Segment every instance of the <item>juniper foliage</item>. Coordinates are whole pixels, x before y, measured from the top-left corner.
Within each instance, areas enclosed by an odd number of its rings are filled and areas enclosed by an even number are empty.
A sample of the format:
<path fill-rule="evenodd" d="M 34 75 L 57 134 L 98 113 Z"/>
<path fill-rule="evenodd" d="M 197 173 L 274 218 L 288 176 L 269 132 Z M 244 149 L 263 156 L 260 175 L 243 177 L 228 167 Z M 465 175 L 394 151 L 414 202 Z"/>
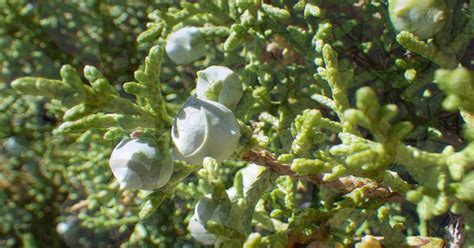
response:
<path fill-rule="evenodd" d="M 463 245 L 474 248 L 474 74 L 473 69 L 474 1 L 444 0 L 446 19 L 441 31 L 424 40 L 407 31 L 395 30 L 390 21 L 389 1 L 325 1 L 317 0 L 281 1 L 241 0 L 128 2 L 72 1 L 62 5 L 9 0 L 0 2 L 2 30 L 0 124 L 1 153 L 0 199 L 4 207 L 0 211 L 0 245 L 42 246 L 46 244 L 80 246 L 200 246 L 190 234 L 187 226 L 195 214 L 196 204 L 204 195 L 227 211 L 219 221 L 212 218 L 203 225 L 204 231 L 216 238 L 213 243 L 217 247 L 276 247 L 323 246 L 391 247 L 428 245 L 435 247 Z M 236 73 L 243 85 L 243 97 L 233 110 L 241 129 L 240 144 L 230 160 L 218 163 L 212 158 L 205 158 L 202 166 L 176 161 L 171 179 L 163 188 L 151 191 L 122 190 L 110 171 L 107 161 L 115 145 L 128 136 L 144 136 L 155 140 L 163 156 L 170 157 L 173 149 L 170 133 L 174 118 L 196 85 L 197 73 L 213 65 L 227 66 Z M 205 42 L 206 55 L 192 62 L 178 66 L 164 52 L 169 35 L 182 27 L 197 26 Z M 265 166 L 247 186 L 249 176 L 242 169 L 250 163 Z"/>

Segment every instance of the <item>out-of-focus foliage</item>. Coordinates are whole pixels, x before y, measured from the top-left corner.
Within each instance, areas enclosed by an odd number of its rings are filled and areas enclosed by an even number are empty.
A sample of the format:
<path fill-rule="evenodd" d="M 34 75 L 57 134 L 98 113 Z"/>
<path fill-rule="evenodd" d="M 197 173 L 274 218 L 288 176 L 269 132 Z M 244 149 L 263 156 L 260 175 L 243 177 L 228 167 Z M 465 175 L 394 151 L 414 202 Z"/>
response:
<path fill-rule="evenodd" d="M 146 50 L 137 46 L 136 37 L 146 29 L 147 13 L 169 3 L 150 1 L 123 1 L 119 4 L 108 1 L 41 1 L 1 0 L 0 5 L 0 72 L 1 94 L 0 103 L 0 172 L 0 205 L 0 246 L 35 244 L 39 246 L 62 246 L 66 244 L 73 246 L 96 246 L 124 242 L 130 236 L 138 218 L 125 213 L 131 207 L 123 208 L 133 203 L 133 193 L 124 200 L 118 190 L 118 185 L 104 186 L 104 182 L 110 182 L 112 178 L 107 163 L 113 144 L 92 133 L 85 133 L 81 136 L 62 136 L 51 133 L 65 111 L 58 102 L 47 102 L 44 98 L 21 95 L 10 95 L 6 87 L 14 78 L 27 75 L 58 78 L 61 65 L 66 63 L 82 69 L 86 64 L 98 66 L 117 87 L 133 77 L 133 71 L 139 66 Z M 173 233 L 173 227 L 163 222 L 163 229 L 157 233 Z M 162 207 L 172 214 L 174 204 Z M 125 205 L 113 204 L 118 201 L 126 201 Z"/>
<path fill-rule="evenodd" d="M 0 56 L 2 77 L 2 81 L 10 81 L 19 76 L 31 75 L 57 78 L 59 69 L 62 64 L 70 64 L 77 68 L 81 68 L 85 65 L 93 65 L 97 67 L 113 82 L 124 82 L 130 79 L 133 71 L 140 63 L 140 59 L 145 54 L 137 46 L 135 40 L 137 35 L 144 30 L 147 17 L 147 13 L 161 5 L 149 1 L 121 1 L 121 4 L 115 4 L 110 1 L 38 1 L 16 0 L 2 0 L 0 20 L 2 27 L 0 31 L 0 41 L 2 49 Z"/>
<path fill-rule="evenodd" d="M 186 229 L 190 219 L 196 217 L 195 205 L 205 194 L 215 205 L 222 206 L 224 219 L 212 218 L 202 225 L 205 231 L 216 236 L 215 246 L 273 247 L 318 246 L 394 247 L 430 245 L 434 247 L 463 243 L 468 247 L 474 246 L 474 128 L 473 71 L 474 1 L 443 0 L 443 25 L 425 39 L 391 24 L 388 3 L 381 0 L 319 1 L 240 0 L 222 1 L 68 1 L 64 3 L 4 0 L 0 3 L 1 45 L 0 133 L 1 149 L 0 201 L 5 207 L 0 210 L 0 245 L 107 246 L 199 246 Z M 196 85 L 197 73 L 213 65 L 229 66 L 242 81 L 244 94 L 233 112 L 239 121 L 242 137 L 232 160 L 217 163 L 213 158 L 205 158 L 202 166 L 176 161 L 173 176 L 163 188 L 151 191 L 121 190 L 108 167 L 108 159 L 114 146 L 125 136 L 144 136 L 154 139 L 167 158 L 173 147 L 170 133 L 174 118 Z M 184 65 L 176 65 L 164 52 L 170 34 L 186 26 L 196 26 L 205 41 L 206 55 Z M 256 175 L 249 175 L 239 169 L 251 162 L 269 167 Z"/>

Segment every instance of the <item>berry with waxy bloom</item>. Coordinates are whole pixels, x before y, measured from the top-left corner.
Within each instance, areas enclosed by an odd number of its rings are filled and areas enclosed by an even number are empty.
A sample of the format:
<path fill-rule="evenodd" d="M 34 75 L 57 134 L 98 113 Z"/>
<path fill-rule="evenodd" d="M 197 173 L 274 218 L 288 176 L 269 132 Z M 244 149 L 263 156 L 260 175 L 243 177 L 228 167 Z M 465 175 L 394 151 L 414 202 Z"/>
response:
<path fill-rule="evenodd" d="M 234 115 L 227 107 L 217 102 L 205 100 L 191 96 L 181 108 L 171 130 L 171 136 L 175 146 L 176 157 L 188 163 L 202 165 L 204 157 L 212 157 L 218 162 L 228 159 L 236 149 L 238 145 L 240 136 L 240 128 Z"/>
<path fill-rule="evenodd" d="M 196 93 L 199 98 L 209 100 L 216 101 L 232 109 L 236 106 L 242 96 L 243 92 L 242 84 L 237 74 L 236 74 L 230 69 L 224 66 L 211 66 L 202 71 L 197 72 L 198 79 L 197 80 Z"/>
<path fill-rule="evenodd" d="M 150 190 L 163 187 L 169 180 L 172 174 L 174 166 L 173 160 L 170 151 L 162 151 L 154 140 L 146 138 L 139 138 L 137 139 L 124 139 L 116 146 L 111 155 L 109 160 L 109 164 L 113 174 L 120 183 L 121 188 L 130 189 L 137 189 Z"/>
<path fill-rule="evenodd" d="M 192 237 L 198 241 L 206 245 L 211 245 L 217 240 L 216 236 L 210 233 L 206 230 L 205 226 L 208 221 L 213 221 L 220 225 L 225 225 L 229 215 L 230 206 L 225 204 L 220 204 L 212 199 L 210 194 L 202 197 L 196 205 L 194 214 L 191 219 L 189 223 L 188 228 Z M 230 199 L 235 198 L 235 190 L 230 189 L 226 190 L 226 193 Z"/>
<path fill-rule="evenodd" d="M 405 31 L 411 32 L 421 39 L 426 39 L 432 37 L 442 29 L 447 19 L 446 6 L 446 0 L 389 0 L 389 11 L 390 19 L 394 27 L 398 32 Z"/>
<path fill-rule="evenodd" d="M 212 245 L 216 240 L 216 236 L 205 229 L 204 225 L 199 222 L 195 216 L 193 216 L 190 220 L 188 225 L 188 229 L 192 237 L 199 242 L 205 245 Z"/>
<path fill-rule="evenodd" d="M 172 61 L 178 64 L 186 64 L 194 61 L 198 59 L 206 54 L 205 41 L 203 36 L 197 27 L 184 27 L 180 29 L 175 31 L 169 35 L 165 49 L 168 55 Z"/>

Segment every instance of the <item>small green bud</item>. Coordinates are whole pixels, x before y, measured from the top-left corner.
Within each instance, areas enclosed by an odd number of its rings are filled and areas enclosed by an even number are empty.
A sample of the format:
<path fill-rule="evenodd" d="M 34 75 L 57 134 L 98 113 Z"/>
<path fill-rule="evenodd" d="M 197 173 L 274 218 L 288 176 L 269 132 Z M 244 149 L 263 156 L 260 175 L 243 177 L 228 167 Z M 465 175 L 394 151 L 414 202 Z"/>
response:
<path fill-rule="evenodd" d="M 379 116 L 380 122 L 384 121 L 388 122 L 392 120 L 398 113 L 398 109 L 397 105 L 393 104 L 389 104 L 382 106 L 382 108 L 380 109 Z"/>
<path fill-rule="evenodd" d="M 376 95 L 374 91 L 374 90 L 369 87 L 365 87 L 358 89 L 356 93 L 356 100 L 357 98 L 356 104 L 357 108 L 361 110 L 367 117 L 371 119 L 375 119 L 377 116 L 380 109 L 380 106 Z"/>
<path fill-rule="evenodd" d="M 139 95 L 144 96 L 149 95 L 149 91 L 147 87 L 142 84 L 134 82 L 128 82 L 123 85 L 123 87 L 124 91 L 130 94 L 135 95 Z"/>
<path fill-rule="evenodd" d="M 321 9 L 317 6 L 310 3 L 308 3 L 305 5 L 304 12 L 304 16 L 307 17 L 311 16 L 318 17 L 321 15 Z"/>
<path fill-rule="evenodd" d="M 291 163 L 292 159 L 293 160 L 295 156 L 294 154 L 283 154 L 278 157 L 278 162 L 283 163 Z"/>
<path fill-rule="evenodd" d="M 124 135 L 124 130 L 120 128 L 114 127 L 112 128 L 111 128 L 104 134 L 103 138 L 106 140 L 113 140 L 120 137 Z"/>
<path fill-rule="evenodd" d="M 164 25 L 161 23 L 158 24 L 151 27 L 147 30 L 143 32 L 138 36 L 137 41 L 139 43 L 144 43 L 151 42 L 157 39 L 160 35 L 163 29 Z"/>
<path fill-rule="evenodd" d="M 267 14 L 273 18 L 278 19 L 286 19 L 290 17 L 291 15 L 289 11 L 288 10 L 279 8 L 268 4 L 262 3 L 261 7 Z"/>
<path fill-rule="evenodd" d="M 339 177 L 343 176 L 346 172 L 347 170 L 345 166 L 339 164 L 339 165 L 334 166 L 331 171 L 331 173 L 325 173 L 323 177 L 323 181 L 328 182 L 336 180 Z"/>
<path fill-rule="evenodd" d="M 230 34 L 226 40 L 224 44 L 224 50 L 227 51 L 231 51 L 235 49 L 241 44 L 245 30 L 241 25 L 235 24 L 233 25 L 232 25 Z"/>
<path fill-rule="evenodd" d="M 84 75 L 88 81 L 93 82 L 97 80 L 98 79 L 103 77 L 101 73 L 100 73 L 96 67 L 87 65 L 84 68 Z"/>
<path fill-rule="evenodd" d="M 321 172 L 321 171 L 324 167 L 324 162 L 320 160 L 315 159 L 315 160 L 296 158 L 291 165 L 291 170 L 300 175 L 316 174 Z"/>
<path fill-rule="evenodd" d="M 65 65 L 61 67 L 60 74 L 63 80 L 63 82 L 68 84 L 75 88 L 76 90 L 81 91 L 82 91 L 83 84 L 76 70 L 70 65 Z"/>
<path fill-rule="evenodd" d="M 92 113 L 94 111 L 95 107 L 92 105 L 84 103 L 81 103 L 71 108 L 64 113 L 63 119 L 67 121 L 71 121 L 76 120 L 85 116 L 88 114 Z"/>
<path fill-rule="evenodd" d="M 409 122 L 406 121 L 398 123 L 391 128 L 390 131 L 389 135 L 397 139 L 401 140 L 413 130 L 413 124 Z"/>

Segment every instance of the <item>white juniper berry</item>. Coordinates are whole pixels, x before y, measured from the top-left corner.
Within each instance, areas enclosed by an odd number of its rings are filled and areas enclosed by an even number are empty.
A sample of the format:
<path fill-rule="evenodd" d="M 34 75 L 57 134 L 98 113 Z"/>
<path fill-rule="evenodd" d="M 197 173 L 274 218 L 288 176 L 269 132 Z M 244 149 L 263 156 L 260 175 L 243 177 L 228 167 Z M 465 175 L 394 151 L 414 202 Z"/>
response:
<path fill-rule="evenodd" d="M 394 27 L 398 32 L 405 31 L 411 32 L 421 39 L 426 39 L 432 37 L 442 29 L 447 19 L 446 6 L 446 0 L 425 0 L 421 1 L 417 0 L 389 0 L 389 9 L 390 19 Z"/>
<path fill-rule="evenodd" d="M 165 48 L 166 52 L 172 61 L 178 64 L 186 64 L 194 61 L 205 55 L 206 51 L 205 46 L 205 41 L 203 36 L 197 27 L 184 27 L 170 34 L 168 38 L 167 43 Z"/>
<path fill-rule="evenodd" d="M 202 99 L 212 100 L 221 103 L 231 109 L 233 109 L 237 104 L 242 96 L 243 92 L 242 84 L 237 74 L 230 69 L 224 66 L 211 66 L 202 71 L 197 72 L 198 80 L 197 78 L 196 92 L 197 96 Z"/>
<path fill-rule="evenodd" d="M 139 189 L 150 190 L 163 187 L 169 180 L 173 171 L 174 165 L 170 152 L 166 152 L 160 151 L 155 141 L 145 138 L 141 138 L 137 139 L 127 139 L 123 140 L 116 146 L 111 155 L 109 160 L 109 164 L 113 174 L 120 183 L 121 188 L 130 189 Z"/>
<path fill-rule="evenodd" d="M 228 219 L 229 211 L 231 206 L 225 204 L 221 204 L 212 199 L 210 194 L 201 197 L 195 207 L 194 215 L 192 217 L 189 223 L 188 228 L 192 237 L 196 240 L 206 245 L 211 245 L 216 241 L 217 237 L 206 230 L 205 226 L 208 221 L 213 221 L 219 224 L 225 226 Z M 235 198 L 235 190 L 231 188 L 225 191 L 230 199 Z"/>
<path fill-rule="evenodd" d="M 240 128 L 234 115 L 227 107 L 217 102 L 205 100 L 191 96 L 181 108 L 171 130 L 171 136 L 175 146 L 176 157 L 188 163 L 202 165 L 204 157 L 212 157 L 218 162 L 228 159 L 237 148 L 241 134 Z"/>

